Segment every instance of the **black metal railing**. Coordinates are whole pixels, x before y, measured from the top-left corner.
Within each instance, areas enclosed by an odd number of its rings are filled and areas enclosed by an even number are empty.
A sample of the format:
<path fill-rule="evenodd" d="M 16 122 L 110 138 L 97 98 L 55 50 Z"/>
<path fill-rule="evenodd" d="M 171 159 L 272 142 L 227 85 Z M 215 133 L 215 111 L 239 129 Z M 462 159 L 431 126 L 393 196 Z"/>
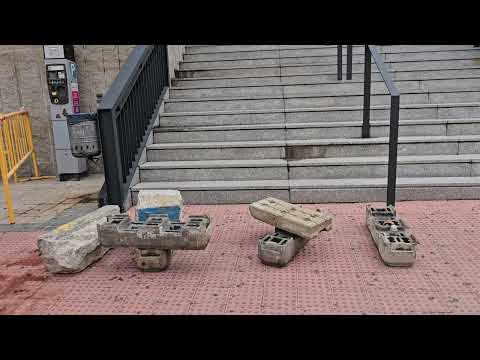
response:
<path fill-rule="evenodd" d="M 125 211 L 124 204 L 129 192 L 129 187 L 147 140 L 159 111 L 161 102 L 169 83 L 168 56 L 167 45 L 138 45 L 132 51 L 129 57 L 103 98 L 97 110 L 102 148 L 105 178 L 105 183 L 99 196 L 100 203 L 120 206 L 121 211 Z"/>
<path fill-rule="evenodd" d="M 362 138 L 370 138 L 370 119 L 371 97 L 371 79 L 372 57 L 378 69 L 390 95 L 390 119 L 389 142 L 388 174 L 387 193 L 387 205 L 395 206 L 396 194 L 396 181 L 397 159 L 398 137 L 400 102 L 400 94 L 384 62 L 375 47 L 371 45 L 366 45 L 364 54 L 365 58 L 364 65 L 364 89 L 363 110 L 362 133 Z M 352 76 L 352 52 L 350 48 L 350 54 L 347 50 L 347 79 L 350 80 Z M 337 46 L 337 71 L 339 80 L 341 80 L 341 73 L 342 69 L 341 58 L 341 46 Z"/>
<path fill-rule="evenodd" d="M 337 78 L 338 80 L 342 80 L 343 68 L 343 57 L 342 53 L 343 45 L 337 45 Z M 352 67 L 353 49 L 353 45 L 347 45 L 347 66 L 346 79 L 351 81 L 352 77 Z"/>

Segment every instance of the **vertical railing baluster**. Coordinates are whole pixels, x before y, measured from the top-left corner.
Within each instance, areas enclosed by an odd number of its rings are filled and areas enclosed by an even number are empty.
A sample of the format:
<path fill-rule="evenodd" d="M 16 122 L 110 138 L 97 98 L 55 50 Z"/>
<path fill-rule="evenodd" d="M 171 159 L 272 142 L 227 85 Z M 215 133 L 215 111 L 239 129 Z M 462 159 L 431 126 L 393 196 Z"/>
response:
<path fill-rule="evenodd" d="M 366 45 L 365 48 L 364 74 L 364 90 L 363 113 L 362 134 L 362 138 L 370 138 L 370 113 L 371 79 L 371 55 L 370 50 L 368 45 Z"/>
<path fill-rule="evenodd" d="M 352 78 L 353 57 L 353 45 L 347 45 L 347 77 L 346 75 L 347 80 L 351 80 Z"/>
<path fill-rule="evenodd" d="M 342 45 L 337 45 L 337 78 L 338 80 L 342 80 L 343 65 L 342 64 L 343 57 L 342 56 Z"/>

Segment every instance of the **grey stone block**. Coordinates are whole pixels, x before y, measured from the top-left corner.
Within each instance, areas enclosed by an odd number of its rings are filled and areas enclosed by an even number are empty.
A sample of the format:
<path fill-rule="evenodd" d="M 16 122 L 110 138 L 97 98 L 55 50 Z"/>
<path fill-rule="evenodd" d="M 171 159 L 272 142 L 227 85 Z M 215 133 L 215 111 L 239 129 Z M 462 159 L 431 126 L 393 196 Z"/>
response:
<path fill-rule="evenodd" d="M 240 86 L 238 87 L 222 87 L 199 89 L 187 89 L 175 88 L 170 90 L 170 99 L 191 99 L 214 98 L 231 98 L 254 97 L 282 97 L 282 86 Z"/>
<path fill-rule="evenodd" d="M 283 109 L 283 99 L 256 99 L 234 100 L 212 100 L 202 99 L 204 100 L 193 101 L 169 101 L 165 103 L 165 112 L 194 112 L 201 111 L 246 110 Z"/>
<path fill-rule="evenodd" d="M 480 134 L 480 120 L 479 122 L 463 123 L 457 123 L 449 122 L 447 128 L 447 134 L 445 135 L 465 135 Z"/>
<path fill-rule="evenodd" d="M 249 113 L 237 113 L 219 114 L 211 113 L 213 114 L 206 113 L 205 115 L 201 114 L 196 115 L 180 114 L 173 116 L 162 116 L 160 120 L 161 126 L 170 127 L 181 126 L 185 127 L 192 126 L 238 125 L 259 124 L 266 124 L 283 123 L 285 120 L 285 114 L 282 112 L 267 112 Z"/>
<path fill-rule="evenodd" d="M 269 197 L 253 203 L 249 205 L 250 214 L 256 219 L 271 225 L 279 229 L 306 239 L 310 239 L 314 237 L 322 230 L 330 230 L 333 222 L 333 215 L 319 210 L 315 211 L 297 206 L 281 200 Z"/>
<path fill-rule="evenodd" d="M 167 131 L 155 132 L 154 137 L 156 143 L 167 143 L 190 142 L 214 142 L 237 141 L 262 141 L 283 139 L 285 134 L 285 129 L 238 129 L 229 129 L 227 130 L 220 130 L 216 131 L 212 130 L 206 131 Z"/>
<path fill-rule="evenodd" d="M 246 77 L 263 76 L 280 76 L 280 67 L 270 67 L 248 68 L 226 69 L 202 70 L 183 70 L 179 71 L 179 78 L 187 78 L 220 77 L 233 77 L 242 76 Z"/>
<path fill-rule="evenodd" d="M 222 78 L 214 79 L 216 78 L 198 79 L 173 79 L 173 86 L 180 88 L 205 88 L 226 87 L 249 86 L 268 86 L 281 85 L 281 77 L 273 77 L 264 76 L 260 77 L 252 77 Z"/>
<path fill-rule="evenodd" d="M 431 93 L 428 95 L 429 99 L 429 103 L 435 104 L 442 103 L 451 103 L 474 102 L 480 102 L 480 91 L 454 91 L 456 92 L 435 93 Z"/>
<path fill-rule="evenodd" d="M 97 229 L 97 225 L 105 223 L 108 217 L 119 213 L 119 206 L 105 206 L 93 212 L 61 226 L 39 237 L 37 244 L 42 259 L 50 272 L 57 273 L 71 273 L 78 272 L 83 270 L 94 262 L 102 258 L 109 248 L 102 246 L 98 238 Z"/>
<path fill-rule="evenodd" d="M 195 160 L 199 160 L 242 159 L 277 159 L 285 157 L 285 150 L 283 146 L 261 147 L 248 147 L 240 148 L 238 147 L 222 148 L 190 149 L 192 148 L 176 149 L 157 149 L 153 146 L 147 149 L 147 155 L 148 161 L 174 161 Z"/>
<path fill-rule="evenodd" d="M 278 66 L 279 62 L 278 58 L 268 58 L 266 59 L 258 59 L 236 60 L 228 60 L 206 61 L 185 62 L 180 63 L 180 70 L 196 70 L 209 69 L 207 70 L 216 69 L 223 69 L 240 68 L 251 67 L 274 66 Z"/>
<path fill-rule="evenodd" d="M 145 182 L 152 181 L 198 181 L 221 180 L 235 180 L 239 179 L 248 180 L 263 180 L 288 179 L 288 171 L 286 166 L 281 167 L 253 167 L 249 168 L 245 167 L 205 168 L 195 168 L 149 169 L 141 169 L 140 173 L 141 181 Z"/>
<path fill-rule="evenodd" d="M 234 52 L 245 51 L 250 51 L 273 50 L 278 50 L 278 45 L 206 45 L 204 46 L 189 46 L 187 49 L 187 53 L 191 54 L 204 53 Z"/>
<path fill-rule="evenodd" d="M 341 164 L 331 166 L 327 165 L 296 167 L 290 167 L 290 179 L 308 179 L 321 178 L 325 179 L 346 178 L 367 178 L 378 177 L 383 178 L 387 176 L 388 172 L 388 164 L 372 164 L 367 162 L 357 165 L 347 164 L 342 166 Z M 471 172 L 471 163 L 447 163 L 437 164 L 433 159 L 432 163 L 408 164 L 399 163 L 397 167 L 397 177 L 459 177 L 470 176 Z"/>
<path fill-rule="evenodd" d="M 464 142 L 459 142 L 458 145 L 458 154 L 479 154 L 480 152 L 480 143 L 479 141 L 475 141 L 469 142 L 470 141 L 466 141 Z"/>
<path fill-rule="evenodd" d="M 189 61 L 208 61 L 229 60 L 252 59 L 261 59 L 278 58 L 279 52 L 278 50 L 258 50 L 256 51 L 251 51 L 223 52 L 211 53 L 189 54 L 184 54 L 184 60 Z"/>

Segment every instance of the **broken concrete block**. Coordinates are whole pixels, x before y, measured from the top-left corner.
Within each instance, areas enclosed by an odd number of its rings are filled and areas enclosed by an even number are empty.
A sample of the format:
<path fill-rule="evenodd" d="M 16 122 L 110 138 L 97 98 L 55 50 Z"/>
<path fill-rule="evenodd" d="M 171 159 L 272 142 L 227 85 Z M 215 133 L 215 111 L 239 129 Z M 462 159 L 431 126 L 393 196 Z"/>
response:
<path fill-rule="evenodd" d="M 267 235 L 258 241 L 258 256 L 263 263 L 268 265 L 280 267 L 286 266 L 303 247 L 310 240 L 281 231 L 276 230 L 275 233 Z"/>
<path fill-rule="evenodd" d="M 401 219 L 396 216 L 396 212 L 393 207 L 378 209 L 367 206 L 366 213 L 367 226 L 376 245 L 382 260 L 386 265 L 393 266 L 410 266 L 415 262 L 416 256 L 416 239 L 408 230 L 407 226 Z"/>
<path fill-rule="evenodd" d="M 170 249 L 183 250 L 201 250 L 206 248 L 210 239 L 209 225 L 210 223 L 209 217 L 204 215 L 196 216 L 189 216 L 187 223 L 175 221 L 171 221 L 166 214 L 158 215 L 152 215 L 144 222 L 134 222 L 129 219 L 127 213 L 109 217 L 106 222 L 98 226 L 98 234 L 100 241 L 103 246 L 114 247 L 130 247 L 144 249 L 151 249 L 166 250 Z"/>
<path fill-rule="evenodd" d="M 138 194 L 138 198 L 136 208 L 136 219 L 142 222 L 147 220 L 150 215 L 161 214 L 167 214 L 170 219 L 175 221 L 179 221 L 183 204 L 182 196 L 178 190 L 141 190 Z"/>
<path fill-rule="evenodd" d="M 97 225 L 107 222 L 107 216 L 111 216 L 119 213 L 119 207 L 114 205 L 109 205 L 98 209 L 69 223 L 63 225 L 45 234 L 40 236 L 37 243 L 40 255 L 46 265 L 48 271 L 55 273 L 73 273 L 81 271 L 94 262 L 101 258 L 110 248 L 102 246 L 99 240 L 97 230 Z"/>
<path fill-rule="evenodd" d="M 322 230 L 330 230 L 332 226 L 333 216 L 327 212 L 311 210 L 270 197 L 250 204 L 249 209 L 251 215 L 255 218 L 261 221 L 274 226 L 279 229 L 306 239 L 310 239 L 314 237 Z"/>
<path fill-rule="evenodd" d="M 162 271 L 166 269 L 170 266 L 173 255 L 173 250 L 165 250 L 143 249 L 134 249 L 134 259 L 136 264 L 138 268 L 144 271 Z"/>

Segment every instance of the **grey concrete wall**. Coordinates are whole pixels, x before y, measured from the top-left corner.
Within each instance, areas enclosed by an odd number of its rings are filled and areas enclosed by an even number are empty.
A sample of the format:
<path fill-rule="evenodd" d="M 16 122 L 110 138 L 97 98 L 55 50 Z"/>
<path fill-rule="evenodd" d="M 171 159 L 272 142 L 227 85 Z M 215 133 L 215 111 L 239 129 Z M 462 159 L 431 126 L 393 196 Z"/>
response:
<path fill-rule="evenodd" d="M 23 106 L 30 114 L 32 121 L 33 139 L 42 175 L 55 175 L 56 171 L 53 137 L 49 115 L 48 96 L 46 84 L 42 45 L 0 45 L 0 113 L 16 111 Z M 113 81 L 135 45 L 75 45 L 75 55 L 78 68 L 78 76 L 80 95 L 80 111 L 85 112 L 94 112 L 96 108 L 96 93 L 103 94 Z M 178 69 L 178 63 L 182 59 L 185 45 L 169 45 L 169 62 L 171 78 L 174 76 L 174 69 Z M 89 163 L 89 171 L 96 172 L 102 171 L 101 161 L 98 166 Z"/>

